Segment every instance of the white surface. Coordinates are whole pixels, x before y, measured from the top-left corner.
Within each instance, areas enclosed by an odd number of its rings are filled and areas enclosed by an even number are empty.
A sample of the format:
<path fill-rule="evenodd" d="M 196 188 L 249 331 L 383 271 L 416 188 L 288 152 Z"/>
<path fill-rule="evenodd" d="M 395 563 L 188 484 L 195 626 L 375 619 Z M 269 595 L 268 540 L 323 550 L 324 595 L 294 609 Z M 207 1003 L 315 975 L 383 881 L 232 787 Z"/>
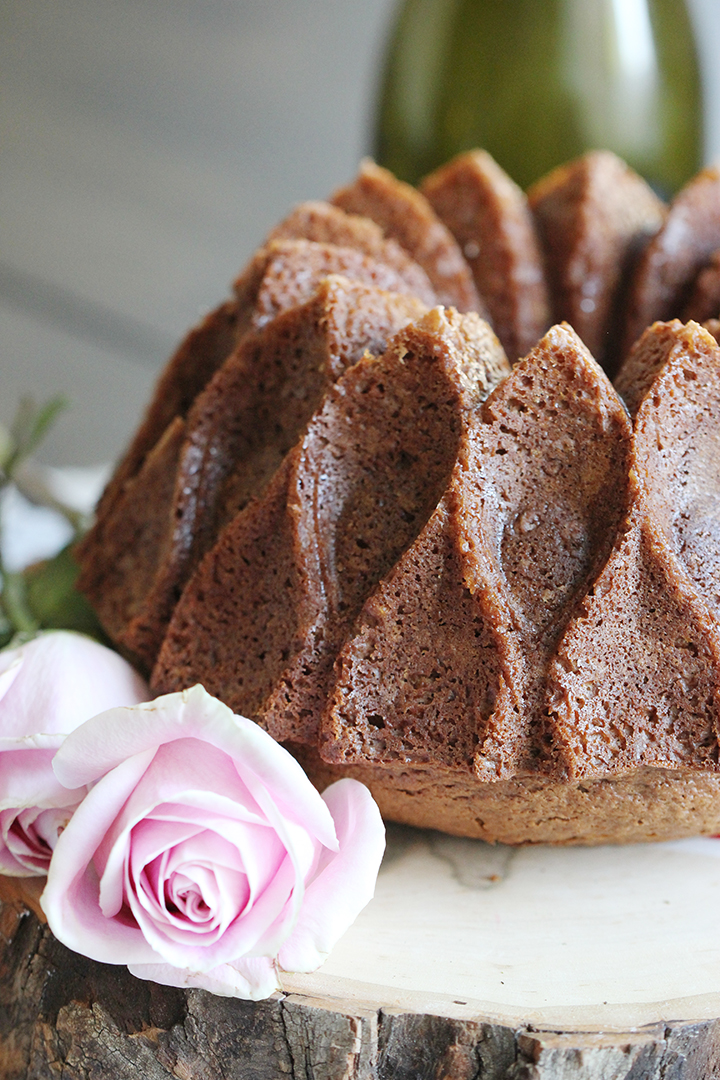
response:
<path fill-rule="evenodd" d="M 72 539 L 72 529 L 62 514 L 44 505 L 34 505 L 12 485 L 0 493 L 0 520 L 2 524 L 0 539 L 4 566 L 10 571 L 17 571 L 36 561 L 52 557 Z M 83 468 L 65 468 L 43 467 L 29 461 L 25 467 L 29 488 L 45 487 L 49 494 L 69 508 L 86 514 L 91 512 L 108 478 L 109 466 L 105 465 Z"/>
<path fill-rule="evenodd" d="M 72 530 L 68 522 L 58 513 L 44 507 L 36 507 L 25 500 L 15 488 L 8 488 L 0 496 L 0 515 L 3 523 L 2 548 L 3 562 L 8 571 L 15 572 L 34 562 L 53 556 L 72 539 Z"/>
<path fill-rule="evenodd" d="M 670 843 L 596 848 L 506 847 L 401 829 L 406 847 L 381 870 L 375 897 L 316 975 L 287 977 L 285 988 L 381 1000 L 395 1006 L 434 1009 L 461 1016 L 484 1012 L 509 1020 L 589 1027 L 615 1026 L 620 1028 L 672 1019 L 693 1019 L 720 1015 L 720 840 L 701 838 Z"/>

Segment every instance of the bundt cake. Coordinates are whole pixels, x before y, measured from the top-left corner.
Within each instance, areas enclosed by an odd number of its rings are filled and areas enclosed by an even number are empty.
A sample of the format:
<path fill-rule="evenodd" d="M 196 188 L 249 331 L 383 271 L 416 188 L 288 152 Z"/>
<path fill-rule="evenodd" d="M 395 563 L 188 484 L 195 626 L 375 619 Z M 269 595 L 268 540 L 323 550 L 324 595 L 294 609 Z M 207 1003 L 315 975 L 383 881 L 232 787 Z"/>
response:
<path fill-rule="evenodd" d="M 667 208 L 624 162 L 596 151 L 551 173 L 525 196 L 486 153 L 473 150 L 435 172 L 416 191 L 371 162 L 328 202 L 303 203 L 275 228 L 235 282 L 234 295 L 190 333 L 164 371 L 147 414 L 99 504 L 96 523 L 78 547 L 81 584 L 110 636 L 148 675 L 158 694 L 200 682 L 235 711 L 251 717 L 292 750 L 319 786 L 343 774 L 365 780 L 389 819 L 507 843 L 630 842 L 720 831 L 720 346 L 720 171 L 704 170 Z"/>

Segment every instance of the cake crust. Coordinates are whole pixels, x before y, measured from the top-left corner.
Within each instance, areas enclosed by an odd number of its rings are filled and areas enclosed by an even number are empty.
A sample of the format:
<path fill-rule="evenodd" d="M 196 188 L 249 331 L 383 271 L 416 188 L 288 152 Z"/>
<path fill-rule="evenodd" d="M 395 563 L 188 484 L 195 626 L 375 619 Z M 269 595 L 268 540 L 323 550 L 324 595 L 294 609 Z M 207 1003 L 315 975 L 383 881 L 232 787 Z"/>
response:
<path fill-rule="evenodd" d="M 646 327 L 656 321 L 673 319 L 681 315 L 697 275 L 720 246 L 720 168 L 713 166 L 703 170 L 680 191 L 671 204 L 664 224 L 645 249 L 640 259 L 628 293 L 621 356 L 625 358 Z"/>
<path fill-rule="evenodd" d="M 645 246 L 663 224 L 667 214 L 666 207 L 644 180 L 613 154 L 607 151 L 593 151 L 572 162 L 560 167 L 531 187 L 528 197 L 539 230 L 553 302 L 553 322 L 566 321 L 571 324 L 595 358 L 612 377 L 619 364 L 617 332 L 618 311 L 632 270 Z"/>
<path fill-rule="evenodd" d="M 425 197 L 369 162 L 356 182 L 327 202 L 301 204 L 276 228 L 236 281 L 234 297 L 193 332 L 168 366 L 147 419 L 104 498 L 96 527 L 81 547 L 83 582 L 116 642 L 142 658 L 159 693 L 197 682 L 304 755 L 317 777 L 366 776 L 388 817 L 510 843 L 624 842 L 715 831 L 720 752 L 720 323 L 654 322 L 633 347 L 613 386 L 572 327 L 556 324 L 511 370 L 496 336 L 477 315 L 425 306 L 418 294 L 470 303 L 475 286 L 460 248 Z M 553 303 L 575 303 L 572 316 L 604 353 L 628 262 L 665 214 L 656 197 L 613 156 L 595 152 L 540 181 L 531 197 L 545 233 Z M 653 305 L 683 305 L 694 282 L 694 299 L 713 304 L 720 234 L 720 172 L 710 169 L 687 185 L 633 270 L 632 317 L 643 321 Z M 505 222 L 494 254 L 513 265 L 509 241 L 524 200 L 486 155 L 474 151 L 439 171 L 427 186 L 458 235 L 472 215 Z M 520 298 L 511 269 L 499 296 L 510 310 Z"/>
<path fill-rule="evenodd" d="M 533 219 L 525 194 L 485 151 L 477 150 L 460 155 L 424 179 L 420 189 L 435 211 L 457 240 L 471 269 L 479 295 L 488 308 L 490 319 L 511 363 L 526 355 L 543 335 L 550 324 L 549 302 L 542 259 Z"/>
<path fill-rule="evenodd" d="M 156 692 L 167 692 L 198 680 L 235 710 L 255 718 L 277 739 L 316 740 L 320 717 L 326 702 L 336 656 L 364 602 L 422 530 L 448 483 L 466 415 L 510 369 L 495 336 L 477 317 L 435 309 L 393 338 L 381 359 L 363 358 L 334 386 L 273 479 L 264 497 L 249 505 L 230 522 L 189 583 L 176 608 L 151 681 Z M 215 633 L 218 617 L 225 626 L 220 641 Z"/>
<path fill-rule="evenodd" d="M 720 774 L 642 767 L 629 774 L 570 780 L 559 780 L 538 776 L 480 783 L 473 774 L 414 765 L 376 766 L 327 764 L 311 747 L 286 744 L 320 790 L 345 775 L 367 784 L 387 820 L 484 840 L 488 843 L 574 845 L 622 844 L 669 840 L 720 833 Z"/>
<path fill-rule="evenodd" d="M 366 159 L 362 164 L 359 175 L 352 184 L 335 192 L 330 201 L 347 212 L 363 215 L 380 225 L 386 236 L 397 241 L 427 273 L 440 303 L 457 308 L 461 312 L 475 311 L 485 316 L 487 312 L 475 286 L 470 269 L 452 233 L 441 221 L 424 195 L 409 185 L 398 180 L 387 170 Z"/>

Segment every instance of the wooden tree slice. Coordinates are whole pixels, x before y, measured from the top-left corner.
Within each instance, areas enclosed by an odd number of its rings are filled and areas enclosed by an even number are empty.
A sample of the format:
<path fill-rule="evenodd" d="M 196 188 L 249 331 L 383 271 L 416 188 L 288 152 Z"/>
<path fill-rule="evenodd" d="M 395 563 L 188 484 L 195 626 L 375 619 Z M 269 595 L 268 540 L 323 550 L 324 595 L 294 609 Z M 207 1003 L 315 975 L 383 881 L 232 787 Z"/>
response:
<path fill-rule="evenodd" d="M 59 945 L 43 922 L 38 900 L 43 881 L 0 879 L 0 1080 L 170 1080 L 406 1080 L 702 1080 L 720 1075 L 720 926 L 716 915 L 720 886 L 720 841 L 708 839 L 632 847 L 587 849 L 505 848 L 394 826 L 375 898 L 317 974 L 284 977 L 284 992 L 258 1004 L 134 980 L 125 969 L 91 962 Z"/>

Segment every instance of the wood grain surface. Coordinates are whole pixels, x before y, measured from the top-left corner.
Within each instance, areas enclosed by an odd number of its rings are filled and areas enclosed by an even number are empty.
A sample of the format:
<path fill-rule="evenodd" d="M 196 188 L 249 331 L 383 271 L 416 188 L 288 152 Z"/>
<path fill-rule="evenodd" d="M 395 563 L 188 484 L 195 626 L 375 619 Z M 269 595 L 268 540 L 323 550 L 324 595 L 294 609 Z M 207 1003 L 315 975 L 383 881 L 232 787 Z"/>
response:
<path fill-rule="evenodd" d="M 0 881 L 0 1080 L 102 1080 L 137 1076 L 251 1080 L 285 1076 L 331 1080 L 463 1080 L 492 1078 L 514 1080 L 702 1080 L 720 1075 L 720 973 L 717 956 L 720 937 L 711 928 L 718 886 L 714 840 L 619 849 L 514 851 L 392 826 L 389 853 L 373 901 L 318 973 L 283 977 L 283 992 L 256 1004 L 134 980 L 124 968 L 97 964 L 64 949 L 44 925 L 38 902 L 42 881 Z M 533 939 L 555 957 L 560 976 L 545 956 L 530 957 Z M 677 910 L 658 925 L 657 913 L 669 896 Z M 494 969 L 504 955 L 503 980 Z M 525 964 L 508 958 L 526 953 Z M 562 937 L 572 948 L 562 956 Z"/>
<path fill-rule="evenodd" d="M 0 902 L 0 1078 L 8 1080 L 135 1080 L 139 1075 L 149 1080 L 277 1080 L 285 1076 L 298 1080 L 588 1080 L 709 1080 L 720 1075 L 720 1023 L 714 1020 L 694 1023 L 659 1023 L 624 1032 L 566 1032 L 509 1025 L 480 1016 L 465 1020 L 429 1013 L 379 1007 L 374 1003 L 288 993 L 257 1004 L 138 982 L 123 969 L 94 963 L 65 950 L 21 900 Z"/>

